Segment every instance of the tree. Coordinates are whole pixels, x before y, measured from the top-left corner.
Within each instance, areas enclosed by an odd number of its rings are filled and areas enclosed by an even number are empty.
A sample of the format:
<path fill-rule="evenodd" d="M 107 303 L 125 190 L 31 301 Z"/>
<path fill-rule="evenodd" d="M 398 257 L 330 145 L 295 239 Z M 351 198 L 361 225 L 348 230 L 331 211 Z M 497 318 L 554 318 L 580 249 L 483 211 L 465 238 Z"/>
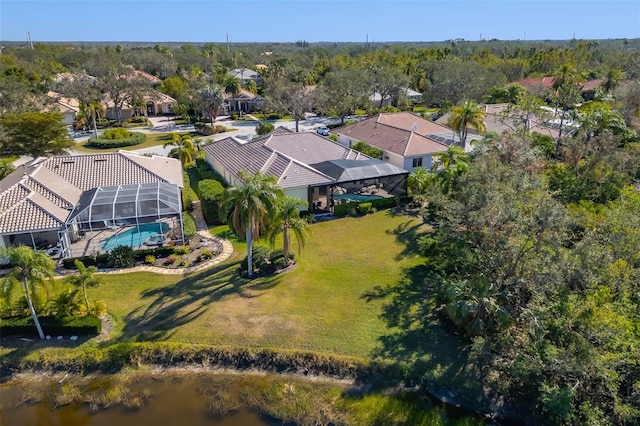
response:
<path fill-rule="evenodd" d="M 0 123 L 4 129 L 6 141 L 5 150 L 14 155 L 30 155 L 34 157 L 65 154 L 74 144 L 63 121 L 63 114 L 47 112 L 28 112 L 15 114 L 6 114 L 0 119 Z"/>
<path fill-rule="evenodd" d="M 268 107 L 282 114 L 290 114 L 293 118 L 295 122 L 296 132 L 299 132 L 299 122 L 304 119 L 304 114 L 312 109 L 314 105 L 315 96 L 313 91 L 300 84 L 289 82 L 282 79 L 270 81 L 267 87 L 265 102 Z"/>
<path fill-rule="evenodd" d="M 343 70 L 334 72 L 328 73 L 321 88 L 324 94 L 325 101 L 323 107 L 326 112 L 340 118 L 343 125 L 345 117 L 354 114 L 356 109 L 365 107 L 367 105 L 369 92 L 366 82 L 362 73 L 356 70 Z"/>
<path fill-rule="evenodd" d="M 381 161 L 384 152 L 380 149 L 369 145 L 362 141 L 358 141 L 357 143 L 353 144 L 351 148 L 356 151 L 361 152 L 373 158 L 380 159 Z"/>
<path fill-rule="evenodd" d="M 271 123 L 265 121 L 261 121 L 256 127 L 256 133 L 259 137 L 260 136 L 267 134 L 273 131 L 275 126 Z"/>
<path fill-rule="evenodd" d="M 11 247 L 2 251 L 2 254 L 7 256 L 10 263 L 13 267 L 10 272 L 2 281 L 2 295 L 8 300 L 16 284 L 21 284 L 30 312 L 37 329 L 40 338 L 44 339 L 44 334 L 37 315 L 33 302 L 33 297 L 38 288 L 46 285 L 46 282 L 53 280 L 53 272 L 55 267 L 55 263 L 48 255 L 43 252 L 36 251 L 26 246 L 20 246 L 16 247 Z"/>
<path fill-rule="evenodd" d="M 240 79 L 232 75 L 227 75 L 223 83 L 225 93 L 231 94 L 232 98 L 232 105 L 233 105 L 232 109 L 236 110 L 241 112 L 239 106 L 235 104 L 235 98 L 241 91 L 241 83 Z"/>
<path fill-rule="evenodd" d="M 259 238 L 261 230 L 267 222 L 269 215 L 275 209 L 277 198 L 282 191 L 277 185 L 276 178 L 258 171 L 255 175 L 245 171 L 240 171 L 238 177 L 242 183 L 238 186 L 231 186 L 226 189 L 223 199 L 222 213 L 229 218 L 231 226 L 238 236 L 247 243 L 248 276 L 253 277 L 252 253 L 254 240 Z"/>
<path fill-rule="evenodd" d="M 106 93 L 112 102 L 116 120 L 121 122 L 122 118 L 122 109 L 125 104 L 135 99 L 140 99 L 145 95 L 152 93 L 151 85 L 149 81 L 135 74 L 132 67 L 120 64 L 107 68 L 107 72 L 102 76 L 96 79 L 102 93 Z"/>
<path fill-rule="evenodd" d="M 14 170 L 15 172 L 15 167 L 12 163 L 8 162 L 0 161 L 0 180 L 12 173 Z"/>
<path fill-rule="evenodd" d="M 483 134 L 486 130 L 486 126 L 484 121 L 486 117 L 486 112 L 476 104 L 470 101 L 466 101 L 461 105 L 456 106 L 453 110 L 448 124 L 459 136 L 460 145 L 464 151 L 466 148 L 466 142 L 469 126 L 474 127 L 479 134 Z"/>
<path fill-rule="evenodd" d="M 276 203 L 274 213 L 269 222 L 266 233 L 269 238 L 271 246 L 275 246 L 275 239 L 278 234 L 282 233 L 283 237 L 283 250 L 285 259 L 289 260 L 291 247 L 291 233 L 295 238 L 298 245 L 298 254 L 306 240 L 306 236 L 309 231 L 309 226 L 307 221 L 300 217 L 300 209 L 307 208 L 307 203 L 297 198 L 289 197 L 279 197 Z"/>
<path fill-rule="evenodd" d="M 64 279 L 65 282 L 81 289 L 83 294 L 88 314 L 92 312 L 87 294 L 87 287 L 95 287 L 100 285 L 103 283 L 102 279 L 95 276 L 97 269 L 95 266 L 86 267 L 81 261 L 75 259 L 74 263 L 79 274 L 67 275 Z"/>
<path fill-rule="evenodd" d="M 602 84 L 602 86 L 606 92 L 606 93 L 610 93 L 617 88 L 619 84 L 625 77 L 625 73 L 620 69 L 615 68 L 611 68 L 607 70 L 605 76 L 605 80 Z"/>
<path fill-rule="evenodd" d="M 412 170 L 407 179 L 407 187 L 409 195 L 416 201 L 423 203 L 428 189 L 433 186 L 436 180 L 436 175 L 430 172 L 426 169 L 422 167 L 417 167 Z"/>
<path fill-rule="evenodd" d="M 173 133 L 170 136 L 172 140 L 163 144 L 163 148 L 170 146 L 176 146 L 169 152 L 169 157 L 178 158 L 181 162 L 183 166 L 190 164 L 193 162 L 195 151 L 195 147 L 189 134 L 185 134 L 181 135 Z"/>
<path fill-rule="evenodd" d="M 409 84 L 409 78 L 401 73 L 391 68 L 382 66 L 374 66 L 366 71 L 366 79 L 369 83 L 370 94 L 372 95 L 376 94 L 380 95 L 380 103 L 377 107 L 382 108 L 385 100 L 392 99 L 397 102 L 405 95 L 405 91 Z"/>
<path fill-rule="evenodd" d="M 554 81 L 553 79 L 551 97 L 557 108 L 562 108 L 559 126 L 559 134 L 556 151 L 556 155 L 559 155 L 560 144 L 560 140 L 562 136 L 566 119 L 567 111 L 575 105 L 580 99 L 578 85 L 580 78 L 575 68 L 568 64 L 565 64 L 553 72 Z"/>
<path fill-rule="evenodd" d="M 454 189 L 457 181 L 462 175 L 468 171 L 468 157 L 465 151 L 460 147 L 452 145 L 446 151 L 433 154 L 434 161 L 432 167 L 432 171 L 438 174 L 443 193 L 447 194 Z"/>
<path fill-rule="evenodd" d="M 224 99 L 225 97 L 224 92 L 220 86 L 214 85 L 208 85 L 199 90 L 200 104 L 204 112 L 209 115 L 211 125 L 213 125 L 218 113 L 219 108 L 224 104 Z"/>

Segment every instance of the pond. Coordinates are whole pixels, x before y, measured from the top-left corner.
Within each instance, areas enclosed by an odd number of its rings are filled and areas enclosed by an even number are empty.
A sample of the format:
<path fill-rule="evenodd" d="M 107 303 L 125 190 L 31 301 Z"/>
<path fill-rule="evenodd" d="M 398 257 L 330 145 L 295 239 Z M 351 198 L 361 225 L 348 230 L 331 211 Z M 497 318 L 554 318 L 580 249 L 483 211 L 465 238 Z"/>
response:
<path fill-rule="evenodd" d="M 364 424 L 387 417 L 385 410 L 403 411 L 421 424 L 438 425 L 480 425 L 486 422 L 478 416 L 464 411 L 448 409 L 423 398 L 417 398 L 415 392 L 408 398 L 399 398 L 395 401 L 381 395 L 373 398 L 364 395 L 346 396 L 350 390 L 346 384 L 319 382 L 276 376 L 200 373 L 175 373 L 137 373 L 115 376 L 42 378 L 8 382 L 0 386 L 0 424 L 16 426 L 28 425 L 59 426 L 100 426 L 179 425 L 260 426 L 281 425 L 286 422 L 275 418 L 285 418 L 288 424 L 351 423 L 349 415 L 359 411 L 367 413 Z M 379 409 L 381 414 L 371 413 Z M 362 424 L 362 413 L 358 422 Z"/>

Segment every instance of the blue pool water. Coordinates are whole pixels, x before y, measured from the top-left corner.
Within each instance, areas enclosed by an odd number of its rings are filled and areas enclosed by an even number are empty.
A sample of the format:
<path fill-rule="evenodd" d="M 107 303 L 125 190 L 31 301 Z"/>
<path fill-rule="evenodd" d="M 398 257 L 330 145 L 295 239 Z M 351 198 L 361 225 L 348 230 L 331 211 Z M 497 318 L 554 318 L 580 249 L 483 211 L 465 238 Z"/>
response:
<path fill-rule="evenodd" d="M 121 245 L 132 247 L 138 246 L 144 243 L 149 238 L 159 234 L 163 234 L 170 229 L 166 223 L 150 223 L 141 225 L 137 228 L 133 228 L 113 236 L 103 241 L 101 246 L 104 251 L 109 251 Z"/>
<path fill-rule="evenodd" d="M 345 194 L 333 195 L 334 200 L 336 203 L 343 199 L 347 200 L 347 202 L 357 201 L 358 202 L 363 202 L 370 201 L 374 199 L 384 198 L 383 197 L 375 195 L 352 194 L 349 193 Z"/>

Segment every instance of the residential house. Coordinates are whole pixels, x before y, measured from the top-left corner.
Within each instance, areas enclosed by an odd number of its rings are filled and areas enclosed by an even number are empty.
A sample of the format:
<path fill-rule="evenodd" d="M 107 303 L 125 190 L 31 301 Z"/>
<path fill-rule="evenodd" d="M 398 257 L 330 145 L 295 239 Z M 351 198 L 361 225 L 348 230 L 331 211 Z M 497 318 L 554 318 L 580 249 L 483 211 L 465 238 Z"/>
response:
<path fill-rule="evenodd" d="M 120 119 L 127 119 L 136 116 L 146 115 L 147 116 L 167 115 L 173 113 L 173 106 L 178 102 L 173 98 L 158 91 L 154 91 L 149 94 L 142 97 L 142 104 L 138 106 L 133 105 L 131 101 L 125 101 L 121 108 L 120 113 Z M 118 119 L 114 102 L 109 94 L 103 94 L 101 98 L 101 102 L 105 107 L 106 111 L 105 115 L 107 119 L 114 120 Z M 144 108 L 141 108 L 143 103 Z"/>
<path fill-rule="evenodd" d="M 184 240 L 182 228 L 181 190 L 183 186 L 182 166 L 178 160 L 159 156 L 147 157 L 129 152 L 122 151 L 114 153 L 38 158 L 17 168 L 14 172 L 0 181 L 0 248 L 16 245 L 26 245 L 38 249 L 54 249 L 63 257 L 73 257 L 107 251 L 121 244 L 139 247 L 146 243 L 139 235 L 163 232 L 178 240 Z"/>
<path fill-rule="evenodd" d="M 350 147 L 355 143 L 362 141 L 368 145 L 383 150 L 383 161 L 388 162 L 396 166 L 410 171 L 417 167 L 431 168 L 433 154 L 447 150 L 449 146 L 457 141 L 452 130 L 440 124 L 425 119 L 408 112 L 400 112 L 396 113 L 382 113 L 348 125 L 333 129 L 332 132 L 338 136 L 338 142 L 346 147 Z"/>
<path fill-rule="evenodd" d="M 486 112 L 485 123 L 487 132 L 494 132 L 501 134 L 504 132 L 512 132 L 518 129 L 527 129 L 531 132 L 552 137 L 554 139 L 559 138 L 559 132 L 557 128 L 544 117 L 541 114 L 537 115 L 531 114 L 527 117 L 524 113 L 519 113 L 513 109 L 513 105 L 506 103 L 498 104 L 479 104 L 478 106 Z M 452 113 L 446 113 L 434 121 L 443 125 L 447 125 Z M 472 127 L 468 127 L 469 138 L 479 137 L 478 132 Z"/>
<path fill-rule="evenodd" d="M 389 106 L 397 106 L 401 99 L 397 99 L 391 95 L 385 95 L 384 99 L 382 99 L 382 94 L 376 92 L 369 96 L 369 100 L 373 108 L 379 108 Z M 411 103 L 415 104 L 421 102 L 423 94 L 414 90 L 410 88 L 406 88 L 401 94 L 402 99 L 406 100 Z"/>
<path fill-rule="evenodd" d="M 53 102 L 53 104 L 46 107 L 48 111 L 61 113 L 64 117 L 63 122 L 68 125 L 72 125 L 75 120 L 78 113 L 79 113 L 80 107 L 78 99 L 64 96 L 56 92 L 50 91 L 46 94 Z"/>
<path fill-rule="evenodd" d="M 252 93 L 242 88 L 239 93 L 234 96 L 234 95 L 227 93 L 225 100 L 225 107 L 228 112 L 237 111 L 242 111 L 247 113 L 259 111 L 263 110 L 264 100 L 262 96 Z"/>
<path fill-rule="evenodd" d="M 551 89 L 555 78 L 551 76 L 546 76 L 544 77 L 530 77 L 517 81 L 516 83 L 536 93 L 542 93 L 546 90 Z M 595 91 L 600 86 L 604 83 L 605 79 L 603 78 L 597 78 L 599 79 L 594 79 L 583 82 L 580 86 L 580 92 L 584 95 L 586 93 Z"/>
<path fill-rule="evenodd" d="M 230 137 L 203 146 L 207 162 L 231 185 L 241 184 L 237 175 L 243 170 L 251 173 L 262 172 L 276 177 L 278 184 L 288 196 L 302 199 L 308 203 L 310 212 L 328 211 L 333 203 L 345 201 L 351 197 L 360 199 L 398 196 L 404 193 L 407 171 L 340 145 L 311 132 L 296 133 L 281 127 L 268 134 L 247 143 Z"/>
<path fill-rule="evenodd" d="M 239 79 L 243 85 L 249 80 L 253 80 L 257 83 L 259 79 L 259 74 L 255 71 L 251 69 L 247 68 L 238 68 L 232 70 L 227 73 Z"/>

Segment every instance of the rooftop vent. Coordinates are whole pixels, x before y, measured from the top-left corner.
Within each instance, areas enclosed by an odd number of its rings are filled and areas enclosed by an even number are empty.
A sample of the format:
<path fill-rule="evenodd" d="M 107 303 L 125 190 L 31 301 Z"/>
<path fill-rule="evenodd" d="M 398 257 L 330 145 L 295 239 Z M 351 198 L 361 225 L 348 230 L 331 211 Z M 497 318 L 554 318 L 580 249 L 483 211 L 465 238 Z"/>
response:
<path fill-rule="evenodd" d="M 418 125 L 417 123 L 413 123 L 411 127 L 411 131 L 414 132 L 416 132 L 418 129 Z"/>

